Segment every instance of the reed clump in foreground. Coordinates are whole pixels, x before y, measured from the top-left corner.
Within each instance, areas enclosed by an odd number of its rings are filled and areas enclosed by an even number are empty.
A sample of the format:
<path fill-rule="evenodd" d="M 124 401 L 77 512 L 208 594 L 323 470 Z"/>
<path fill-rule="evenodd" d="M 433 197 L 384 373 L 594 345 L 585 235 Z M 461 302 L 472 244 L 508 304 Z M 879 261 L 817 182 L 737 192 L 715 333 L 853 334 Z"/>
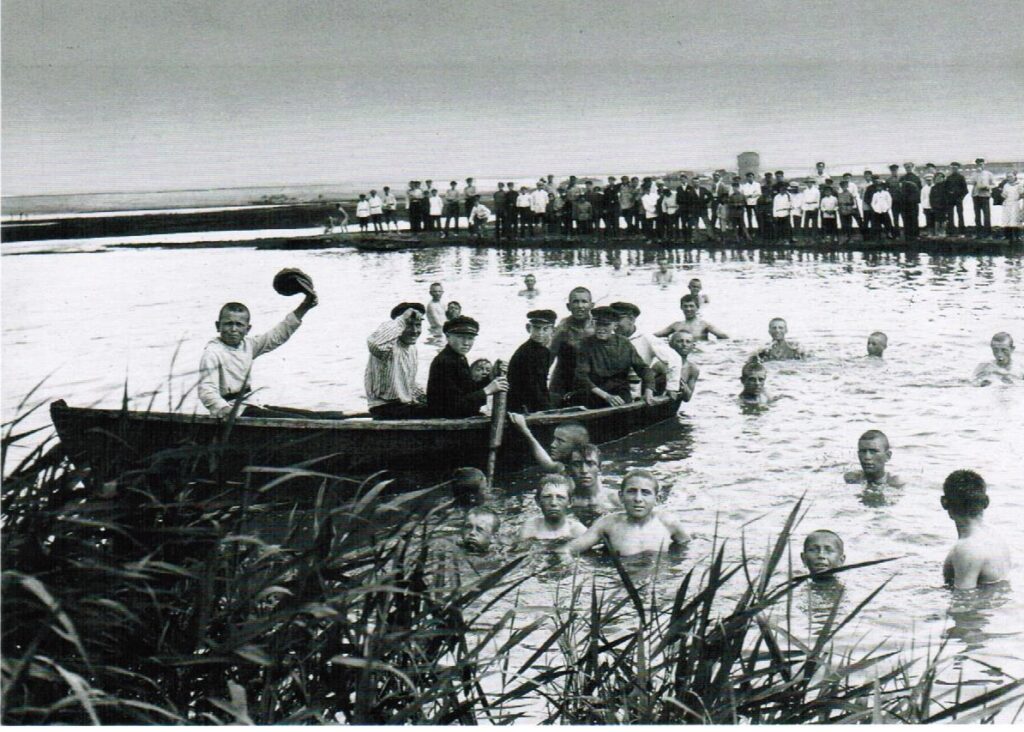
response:
<path fill-rule="evenodd" d="M 624 592 L 604 598 L 592 586 L 588 604 L 577 586 L 566 608 L 517 628 L 514 610 L 498 611 L 526 577 L 514 578 L 519 557 L 483 577 L 450 588 L 434 583 L 429 549 L 437 509 L 424 508 L 435 488 L 394 496 L 382 480 L 357 483 L 317 472 L 310 464 L 283 470 L 250 470 L 245 485 L 170 478 L 157 469 L 136 468 L 101 486 L 42 444 L 8 474 L 6 451 L 19 440 L 16 418 L 3 434 L 2 719 L 4 724 L 113 723 L 512 723 L 526 715 L 553 723 L 746 723 L 987 719 L 1022 696 L 1018 680 L 971 699 L 934 693 L 937 657 L 914 677 L 906 663 L 862 680 L 893 655 L 871 651 L 860 659 L 832 657 L 832 639 L 877 592 L 842 619 L 834 612 L 809 646 L 771 620 L 771 608 L 783 607 L 803 578 L 773 580 L 800 507 L 796 506 L 757 574 L 746 557 L 728 567 L 720 547 L 704 576 L 686 575 L 670 610 L 646 600 L 619 563 Z M 722 587 L 733 577 L 746 579 L 746 589 L 723 615 Z M 284 517 L 281 541 L 269 542 L 258 528 L 270 516 Z M 279 498 L 299 483 L 316 488 L 306 505 Z M 530 636 L 538 650 L 513 667 L 511 651 Z"/>

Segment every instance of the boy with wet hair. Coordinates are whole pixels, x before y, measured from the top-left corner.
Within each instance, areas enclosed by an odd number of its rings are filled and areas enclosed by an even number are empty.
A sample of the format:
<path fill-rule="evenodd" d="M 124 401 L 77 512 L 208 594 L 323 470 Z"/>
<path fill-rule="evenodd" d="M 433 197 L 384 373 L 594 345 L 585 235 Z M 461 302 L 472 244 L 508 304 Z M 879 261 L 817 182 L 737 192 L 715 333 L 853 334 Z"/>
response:
<path fill-rule="evenodd" d="M 944 482 L 941 504 L 956 527 L 958 540 L 947 556 L 943 566 L 943 576 L 946 584 L 956 589 L 973 589 L 980 585 L 995 583 L 1006 579 L 1012 566 L 1012 559 L 1009 547 L 1003 539 L 988 528 L 984 522 L 984 513 L 989 504 L 986 482 L 978 473 L 968 470 L 957 470 L 950 474 Z"/>
<path fill-rule="evenodd" d="M 252 393 L 251 372 L 254 360 L 284 344 L 299 327 L 304 315 L 319 303 L 315 292 L 308 292 L 298 307 L 268 332 L 251 337 L 250 311 L 247 306 L 238 302 L 229 302 L 221 307 L 215 326 L 219 336 L 207 343 L 201 356 L 199 369 L 200 375 L 197 391 L 199 399 L 214 417 L 224 417 L 230 414 L 236 400 L 243 400 Z M 252 412 L 260 408 L 253 406 L 243 408 Z"/>
<path fill-rule="evenodd" d="M 571 498 L 571 504 L 574 509 L 586 509 L 600 511 L 617 508 L 621 505 L 618 501 L 615 492 L 604 487 L 601 471 L 601 455 L 599 447 L 593 444 L 573 447 L 566 463 L 567 473 L 575 486 Z"/>
<path fill-rule="evenodd" d="M 689 402 L 693 395 L 700 372 L 700 368 L 688 360 L 688 355 L 695 350 L 695 340 L 692 334 L 686 331 L 679 331 L 671 335 L 668 342 L 669 346 L 681 357 L 681 364 L 679 381 L 675 389 L 684 402 Z M 671 391 L 673 384 L 668 384 Z"/>
<path fill-rule="evenodd" d="M 426 316 L 431 330 L 440 333 L 445 319 L 445 310 L 441 300 L 444 293 L 443 285 L 439 282 L 433 282 L 429 287 L 430 300 L 426 306 Z"/>
<path fill-rule="evenodd" d="M 486 507 L 478 506 L 467 510 L 461 541 L 462 548 L 468 553 L 481 555 L 489 552 L 498 534 L 501 523 L 499 515 L 493 510 Z"/>
<path fill-rule="evenodd" d="M 698 310 L 697 299 L 691 294 L 683 296 L 680 300 L 680 307 L 684 315 L 684 320 L 674 322 L 653 334 L 657 337 L 666 337 L 676 332 L 686 331 L 690 333 L 698 340 L 709 340 L 709 335 L 713 335 L 720 340 L 728 339 L 728 335 L 698 316 Z"/>
<path fill-rule="evenodd" d="M 1018 379 L 1024 379 L 1024 371 L 1014 369 L 1012 358 L 1015 348 L 1012 336 L 1007 332 L 998 332 L 991 338 L 990 346 L 995 360 L 980 364 L 976 367 L 973 378 L 980 386 L 987 386 L 997 379 L 1003 383 L 1013 383 Z"/>
<path fill-rule="evenodd" d="M 834 575 L 820 576 L 845 564 L 844 542 L 838 534 L 828 529 L 812 531 L 805 539 L 800 557 L 810 575 L 811 580 L 815 582 L 832 582 L 836 579 Z"/>
<path fill-rule="evenodd" d="M 554 430 L 549 453 L 539 442 L 530 430 L 524 415 L 516 413 L 509 412 L 509 419 L 528 443 L 533 457 L 544 470 L 550 472 L 564 473 L 573 448 L 589 444 L 589 434 L 587 428 L 580 422 L 568 422 L 558 425 Z"/>
<path fill-rule="evenodd" d="M 610 550 L 620 556 L 627 556 L 648 552 L 658 552 L 683 545 L 690 539 L 678 520 L 656 511 L 660 486 L 656 477 L 648 470 L 630 470 L 623 479 L 618 493 L 624 510 L 600 517 L 583 535 L 567 543 L 564 548 L 564 552 L 571 555 L 580 554 L 603 542 Z"/>
<path fill-rule="evenodd" d="M 770 398 L 764 388 L 767 376 L 767 370 L 758 360 L 750 360 L 742 368 L 740 378 L 743 388 L 738 398 L 743 405 L 764 406 L 769 403 Z"/>
<path fill-rule="evenodd" d="M 692 278 L 688 284 L 689 293 L 696 304 L 698 309 L 704 304 L 709 303 L 709 297 L 702 292 L 702 281 L 698 278 Z"/>
<path fill-rule="evenodd" d="M 756 358 L 761 361 L 778 360 L 800 360 L 806 358 L 810 355 L 795 343 L 786 340 L 788 326 L 784 318 L 776 317 L 769 322 L 769 333 L 772 339 L 771 344 L 757 353 Z"/>
<path fill-rule="evenodd" d="M 848 483 L 864 483 L 869 486 L 878 486 L 901 487 L 905 484 L 898 476 L 887 472 L 886 466 L 892 455 L 889 440 L 883 432 L 875 429 L 871 429 L 863 433 L 858 440 L 857 452 L 861 470 L 848 471 L 844 476 L 844 480 Z"/>
<path fill-rule="evenodd" d="M 577 519 L 569 514 L 569 510 L 573 489 L 573 482 L 563 474 L 547 474 L 541 478 L 534 496 L 542 515 L 528 519 L 520 529 L 519 541 L 540 540 L 544 541 L 559 540 L 571 540 L 586 532 L 586 527 Z"/>
<path fill-rule="evenodd" d="M 485 475 L 480 469 L 472 467 L 463 467 L 455 470 L 451 481 L 452 496 L 456 506 L 462 508 L 470 508 L 483 505 L 487 499 L 487 479 Z"/>
<path fill-rule="evenodd" d="M 882 358 L 887 347 L 887 336 L 884 332 L 876 331 L 869 335 L 867 342 L 867 355 L 870 357 Z"/>

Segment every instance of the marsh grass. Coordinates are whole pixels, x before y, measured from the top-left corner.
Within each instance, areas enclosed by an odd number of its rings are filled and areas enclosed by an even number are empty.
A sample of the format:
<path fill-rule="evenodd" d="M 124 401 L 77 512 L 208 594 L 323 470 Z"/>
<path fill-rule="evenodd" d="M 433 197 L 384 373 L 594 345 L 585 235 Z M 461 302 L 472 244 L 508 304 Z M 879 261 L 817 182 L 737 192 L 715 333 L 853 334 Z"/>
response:
<path fill-rule="evenodd" d="M 36 432 L 19 428 L 29 409 L 3 427 L 2 720 L 4 724 L 195 723 L 509 724 L 524 718 L 551 723 L 782 723 L 986 720 L 1024 695 L 1018 680 L 964 699 L 961 685 L 937 691 L 940 648 L 922 660 L 923 670 L 875 647 L 861 654 L 835 652 L 836 637 L 886 585 L 842 615 L 837 602 L 810 644 L 791 628 L 793 593 L 807 580 L 781 564 L 802 504 L 796 505 L 764 558 L 727 563 L 725 546 L 716 543 L 706 571 L 689 570 L 667 608 L 613 558 L 623 591 L 601 593 L 593 581 L 579 580 L 548 616 L 517 624 L 518 591 L 528 578 L 519 555 L 484 575 L 452 584 L 437 581 L 433 551 L 440 514 L 447 509 L 436 487 L 396 495 L 380 475 L 361 483 L 317 471 L 315 460 L 288 469 L 249 468 L 242 483 L 189 477 L 186 447 L 177 448 L 174 471 L 160 461 L 100 479 L 68 463 L 57 445 L 45 439 L 8 472 L 7 449 Z M 279 542 L 267 539 L 267 517 L 279 521 Z M 726 600 L 729 581 L 743 585 L 738 598 Z M 302 502 L 281 497 L 310 493 L 312 499 Z M 872 561 L 834 571 L 854 571 Z"/>

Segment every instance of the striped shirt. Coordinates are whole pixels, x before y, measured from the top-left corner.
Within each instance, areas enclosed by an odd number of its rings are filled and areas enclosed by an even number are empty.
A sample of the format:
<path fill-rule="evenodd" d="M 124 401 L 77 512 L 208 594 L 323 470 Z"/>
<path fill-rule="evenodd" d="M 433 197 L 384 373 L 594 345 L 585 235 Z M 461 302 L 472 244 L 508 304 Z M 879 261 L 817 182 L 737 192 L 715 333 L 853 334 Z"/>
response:
<path fill-rule="evenodd" d="M 405 328 L 404 322 L 400 317 L 382 324 L 367 338 L 367 345 L 370 353 L 364 377 L 364 383 L 368 405 L 371 409 L 388 402 L 399 401 L 403 403 L 413 403 L 425 399 L 425 392 L 415 383 L 418 365 L 418 355 L 415 343 L 408 345 L 403 344 L 398 340 Z"/>

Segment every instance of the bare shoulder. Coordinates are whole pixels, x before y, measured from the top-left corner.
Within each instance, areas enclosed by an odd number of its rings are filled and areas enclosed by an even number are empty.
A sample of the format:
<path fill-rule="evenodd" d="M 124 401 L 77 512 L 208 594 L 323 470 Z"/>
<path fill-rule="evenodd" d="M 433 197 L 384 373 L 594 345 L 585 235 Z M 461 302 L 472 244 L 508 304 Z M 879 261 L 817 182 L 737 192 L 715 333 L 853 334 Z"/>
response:
<path fill-rule="evenodd" d="M 851 470 L 844 473 L 844 479 L 846 483 L 851 484 L 860 483 L 863 479 L 863 475 L 862 471 L 856 470 Z"/>
<path fill-rule="evenodd" d="M 897 475 L 889 474 L 887 477 L 887 482 L 890 487 L 899 488 L 905 487 L 905 482 L 902 478 Z"/>

